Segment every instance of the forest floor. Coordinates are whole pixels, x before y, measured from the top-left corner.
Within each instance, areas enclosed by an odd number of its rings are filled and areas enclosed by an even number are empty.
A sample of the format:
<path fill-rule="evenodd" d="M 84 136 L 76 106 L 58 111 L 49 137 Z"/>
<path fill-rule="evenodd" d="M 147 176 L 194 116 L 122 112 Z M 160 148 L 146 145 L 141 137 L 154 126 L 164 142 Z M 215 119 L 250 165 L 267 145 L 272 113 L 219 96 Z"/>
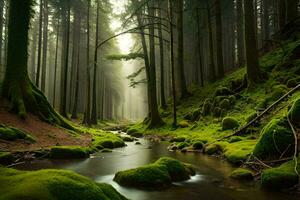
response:
<path fill-rule="evenodd" d="M 92 141 L 92 136 L 89 134 L 76 134 L 72 133 L 67 130 L 50 124 L 46 122 L 42 121 L 37 117 L 29 113 L 25 120 L 21 119 L 16 115 L 12 113 L 8 112 L 9 107 L 5 103 L 1 102 L 0 109 L 0 122 L 4 125 L 16 128 L 29 134 L 34 138 L 35 142 L 33 143 L 25 140 L 21 140 L 9 141 L 0 139 L 0 151 L 30 151 L 42 149 L 48 149 L 54 146 L 60 145 L 67 146 L 89 146 Z"/>
<path fill-rule="evenodd" d="M 257 123 L 245 130 L 241 136 L 236 136 L 231 138 L 221 139 L 237 131 L 237 127 L 226 130 L 222 127 L 222 121 L 226 118 L 232 118 L 238 123 L 238 127 L 242 127 L 252 119 L 298 84 L 300 79 L 300 40 L 296 41 L 285 41 L 282 46 L 266 54 L 260 58 L 260 66 L 267 76 L 265 80 L 260 83 L 257 83 L 255 88 L 251 89 L 243 88 L 241 91 L 235 92 L 242 83 L 246 72 L 245 68 L 241 68 L 225 76 L 225 78 L 214 83 L 208 84 L 201 88 L 198 86 L 193 86 L 189 89 L 193 96 L 178 102 L 178 128 L 174 129 L 172 125 L 173 120 L 172 111 L 172 101 L 166 110 L 161 110 L 161 114 L 166 124 L 162 128 L 148 130 L 146 125 L 142 122 L 129 127 L 127 132 L 140 132 L 151 137 L 161 138 L 163 140 L 169 140 L 171 149 L 186 151 L 193 150 L 193 144 L 201 142 L 205 147 L 204 152 L 216 155 L 220 155 L 230 162 L 235 164 L 239 164 L 248 159 L 259 140 L 263 129 L 272 119 L 286 117 L 288 110 L 292 105 L 294 101 L 300 97 L 300 91 L 297 91 L 282 102 L 277 105 Z M 203 110 L 209 105 L 208 111 Z"/>

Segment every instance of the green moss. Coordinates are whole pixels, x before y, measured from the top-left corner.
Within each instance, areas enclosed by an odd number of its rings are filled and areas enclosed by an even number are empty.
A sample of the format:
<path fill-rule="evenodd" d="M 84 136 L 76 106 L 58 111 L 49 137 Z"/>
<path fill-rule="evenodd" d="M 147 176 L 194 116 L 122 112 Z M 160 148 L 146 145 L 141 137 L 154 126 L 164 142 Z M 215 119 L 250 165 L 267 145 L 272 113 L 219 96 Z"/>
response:
<path fill-rule="evenodd" d="M 255 119 L 258 115 L 257 116 L 257 112 L 254 112 L 246 118 L 246 122 L 248 123 Z"/>
<path fill-rule="evenodd" d="M 274 189 L 282 189 L 291 187 L 299 183 L 299 178 L 295 171 L 294 167 L 295 165 L 294 161 L 290 161 L 286 163 L 285 163 L 278 167 L 269 169 L 263 171 L 261 175 L 261 182 L 263 187 Z M 299 171 L 299 166 L 297 168 Z"/>
<path fill-rule="evenodd" d="M 52 147 L 50 151 L 50 158 L 57 159 L 61 159 L 78 158 L 85 158 L 89 157 L 90 152 L 91 153 L 89 149 L 83 147 L 73 146 L 55 146 L 57 147 Z"/>
<path fill-rule="evenodd" d="M 235 129 L 235 128 L 239 127 L 239 123 L 235 118 L 229 117 L 227 117 L 223 119 L 222 122 L 222 129 L 225 130 Z"/>
<path fill-rule="evenodd" d="M 227 87 L 222 87 L 218 88 L 215 92 L 215 96 L 227 96 L 231 94 L 230 88 L 229 90 Z"/>
<path fill-rule="evenodd" d="M 14 141 L 20 139 L 26 140 L 32 143 L 36 141 L 28 134 L 18 129 L 11 127 L 10 127 L 0 124 L 0 139 L 11 141 Z"/>
<path fill-rule="evenodd" d="M 287 90 L 288 90 L 286 86 L 284 85 L 277 85 L 272 88 L 272 91 L 264 101 L 262 104 L 263 107 L 265 108 L 269 106 L 273 103 L 279 99 L 285 94 L 286 94 Z"/>
<path fill-rule="evenodd" d="M 94 135 L 93 140 L 93 146 L 94 146 L 99 149 L 107 148 L 114 149 L 112 148 L 124 147 L 125 145 L 125 143 L 123 139 L 115 135 L 108 133 L 104 135 Z"/>
<path fill-rule="evenodd" d="M 195 150 L 199 150 L 203 149 L 204 144 L 202 143 L 204 142 L 198 141 L 197 141 L 192 144 L 194 145 L 192 145 Z"/>
<path fill-rule="evenodd" d="M 242 138 L 239 136 L 234 136 L 230 137 L 227 141 L 230 143 L 234 143 L 237 142 L 242 141 Z"/>
<path fill-rule="evenodd" d="M 219 105 L 221 109 L 223 109 L 228 110 L 230 107 L 230 103 L 229 99 L 223 99 L 220 103 Z"/>
<path fill-rule="evenodd" d="M 133 142 L 134 140 L 134 138 L 132 137 L 124 136 L 126 137 L 122 137 L 123 141 L 128 142 Z"/>
<path fill-rule="evenodd" d="M 201 113 L 201 110 L 199 109 L 197 109 L 193 111 L 192 115 L 190 120 L 193 121 L 198 121 L 200 117 Z"/>
<path fill-rule="evenodd" d="M 167 187 L 171 185 L 172 181 L 183 181 L 189 179 L 191 175 L 195 174 L 191 167 L 180 162 L 172 158 L 164 157 L 151 164 L 137 168 L 123 171 L 116 173 L 114 180 L 121 185 L 126 186 L 141 188 L 150 188 L 161 189 Z"/>
<path fill-rule="evenodd" d="M 189 123 L 187 121 L 183 120 L 178 123 L 179 127 L 184 128 L 189 127 Z"/>
<path fill-rule="evenodd" d="M 289 79 L 287 82 L 287 87 L 292 88 L 296 87 L 299 83 L 299 78 L 292 78 L 294 79 Z"/>
<path fill-rule="evenodd" d="M 249 170 L 241 168 L 239 168 L 235 170 L 231 173 L 230 177 L 234 179 L 243 180 L 252 180 L 253 178 L 252 172 Z"/>
<path fill-rule="evenodd" d="M 294 139 L 292 131 L 291 131 L 286 119 L 273 119 L 263 128 L 259 141 L 256 145 L 254 149 L 253 154 L 257 157 L 264 160 L 267 159 L 276 159 L 283 155 L 284 156 L 286 157 L 292 155 L 294 146 Z"/>
<path fill-rule="evenodd" d="M 183 142 L 187 139 L 184 137 L 176 137 L 174 138 L 173 138 L 169 141 L 172 142 Z"/>
<path fill-rule="evenodd" d="M 204 103 L 202 107 L 202 115 L 205 116 L 209 115 L 211 111 L 212 105 L 212 104 L 210 99 L 206 99 L 204 102 Z"/>
<path fill-rule="evenodd" d="M 293 124 L 298 125 L 300 124 L 300 98 L 298 98 L 293 104 L 293 105 L 289 111 L 288 114 L 289 119 L 291 120 Z"/>
<path fill-rule="evenodd" d="M 217 143 L 213 143 L 215 144 L 210 144 L 205 147 L 205 153 L 210 155 L 214 154 L 218 154 L 222 153 L 223 149 L 221 145 Z"/>
<path fill-rule="evenodd" d="M 222 111 L 222 109 L 218 107 L 215 107 L 213 111 L 213 116 L 218 118 L 221 117 Z"/>
<path fill-rule="evenodd" d="M 229 100 L 231 105 L 235 104 L 236 102 L 236 97 L 234 95 L 230 95 L 228 98 Z"/>
<path fill-rule="evenodd" d="M 133 137 L 137 137 L 138 138 L 143 137 L 143 134 L 136 129 L 132 128 L 127 130 L 127 134 Z"/>
<path fill-rule="evenodd" d="M 6 165 L 12 163 L 14 161 L 14 157 L 11 153 L 7 152 L 0 152 L 0 165 Z"/>
<path fill-rule="evenodd" d="M 105 200 L 125 200 L 125 198 L 110 186 L 106 184 L 98 184 L 89 179 L 72 172 L 63 170 L 44 170 L 29 172 L 23 171 L 19 171 L 12 169 L 0 168 L 0 186 L 1 200 L 39 199 L 48 200 L 83 200 L 81 199 L 90 200 L 102 199 Z"/>
<path fill-rule="evenodd" d="M 186 142 L 180 142 L 177 146 L 177 148 L 181 150 L 182 149 L 189 146 L 190 145 Z"/>

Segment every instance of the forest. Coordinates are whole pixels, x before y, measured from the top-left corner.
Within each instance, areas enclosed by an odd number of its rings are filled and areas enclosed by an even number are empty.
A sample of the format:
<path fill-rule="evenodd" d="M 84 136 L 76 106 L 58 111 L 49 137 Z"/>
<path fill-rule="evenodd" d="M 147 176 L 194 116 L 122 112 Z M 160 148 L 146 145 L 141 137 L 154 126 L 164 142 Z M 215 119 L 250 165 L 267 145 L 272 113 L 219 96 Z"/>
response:
<path fill-rule="evenodd" d="M 0 200 L 186 200 L 213 199 L 236 200 L 300 200 L 300 0 L 0 0 Z"/>

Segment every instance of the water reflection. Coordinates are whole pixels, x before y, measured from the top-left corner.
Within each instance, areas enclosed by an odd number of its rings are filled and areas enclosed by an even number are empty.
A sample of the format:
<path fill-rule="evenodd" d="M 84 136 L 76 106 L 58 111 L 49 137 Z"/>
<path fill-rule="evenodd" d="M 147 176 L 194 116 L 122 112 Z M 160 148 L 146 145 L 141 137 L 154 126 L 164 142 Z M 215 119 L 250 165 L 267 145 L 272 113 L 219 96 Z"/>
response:
<path fill-rule="evenodd" d="M 97 153 L 93 155 L 89 159 L 73 160 L 44 160 L 27 163 L 19 167 L 20 169 L 33 170 L 48 168 L 63 169 L 68 169 L 89 177 L 98 182 L 105 182 L 111 184 L 121 193 L 133 200 L 151 200 L 155 199 L 160 200 L 197 200 L 201 199 L 210 200 L 218 199 L 227 200 L 238 200 L 242 199 L 249 200 L 255 199 L 256 200 L 286 200 L 284 199 L 295 200 L 300 198 L 295 195 L 291 195 L 283 193 L 268 192 L 260 189 L 258 185 L 253 182 L 249 182 L 241 183 L 228 178 L 229 174 L 235 169 L 230 164 L 219 159 L 199 154 L 189 153 L 169 152 L 164 144 L 152 143 L 145 140 L 139 140 L 143 145 L 136 145 L 133 143 L 128 143 L 128 147 L 116 149 L 111 153 Z M 147 164 L 161 157 L 162 156 L 169 156 L 191 164 L 195 166 L 198 174 L 186 182 L 176 183 L 169 189 L 162 191 L 148 191 L 138 190 L 130 188 L 122 187 L 113 181 L 114 174 L 118 171 L 133 168 Z"/>

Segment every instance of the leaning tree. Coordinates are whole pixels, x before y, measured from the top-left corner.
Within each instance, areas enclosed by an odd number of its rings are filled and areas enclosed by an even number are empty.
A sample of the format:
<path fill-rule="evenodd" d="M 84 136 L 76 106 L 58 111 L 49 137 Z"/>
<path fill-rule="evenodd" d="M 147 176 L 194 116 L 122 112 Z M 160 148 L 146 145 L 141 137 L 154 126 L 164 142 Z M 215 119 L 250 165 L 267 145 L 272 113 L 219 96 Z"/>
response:
<path fill-rule="evenodd" d="M 2 97 L 10 102 L 12 111 L 18 114 L 20 117 L 25 118 L 28 112 L 37 115 L 42 119 L 50 123 L 54 123 L 67 128 L 73 128 L 70 124 L 53 109 L 42 92 L 30 81 L 27 70 L 28 50 L 28 33 L 32 14 L 33 0 L 10 0 L 10 5 L 9 16 L 8 33 L 7 67 L 2 87 Z"/>

